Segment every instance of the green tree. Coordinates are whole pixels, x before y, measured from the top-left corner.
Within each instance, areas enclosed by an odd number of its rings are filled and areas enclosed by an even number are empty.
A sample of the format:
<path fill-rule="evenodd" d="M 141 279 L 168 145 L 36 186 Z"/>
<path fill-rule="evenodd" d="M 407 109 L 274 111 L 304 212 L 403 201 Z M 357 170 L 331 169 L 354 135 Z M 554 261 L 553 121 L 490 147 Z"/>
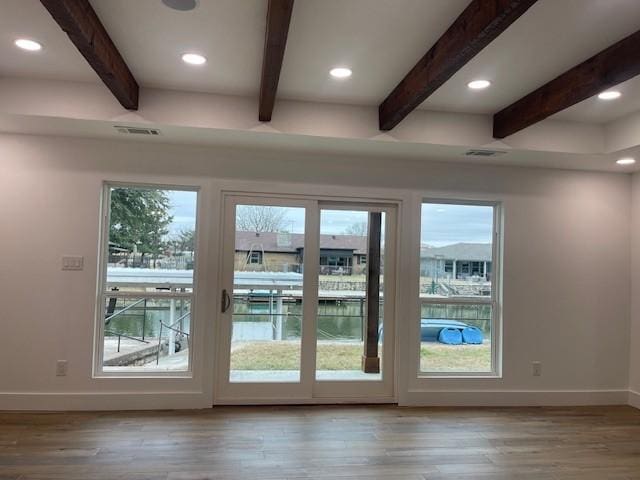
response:
<path fill-rule="evenodd" d="M 170 202 L 166 192 L 161 190 L 129 188 L 113 188 L 111 192 L 111 218 L 109 236 L 109 240 L 119 246 L 132 251 L 137 250 L 141 255 L 142 260 L 146 254 L 156 257 L 167 247 L 165 239 L 169 231 L 168 227 L 174 218 L 170 214 Z"/>

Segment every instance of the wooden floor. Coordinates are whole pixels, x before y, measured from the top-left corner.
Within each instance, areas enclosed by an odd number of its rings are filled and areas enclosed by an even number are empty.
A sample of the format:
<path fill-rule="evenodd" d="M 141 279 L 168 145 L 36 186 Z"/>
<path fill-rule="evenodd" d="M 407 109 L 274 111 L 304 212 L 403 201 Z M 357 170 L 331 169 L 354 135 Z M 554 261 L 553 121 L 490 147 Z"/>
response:
<path fill-rule="evenodd" d="M 640 411 L 628 407 L 545 409 L 415 409 L 381 406 L 352 407 L 218 407 L 208 411 L 45 414 L 0 413 L 0 479 L 173 479 L 340 479 L 345 480 L 416 479 L 519 479 L 589 480 L 640 479 Z"/>

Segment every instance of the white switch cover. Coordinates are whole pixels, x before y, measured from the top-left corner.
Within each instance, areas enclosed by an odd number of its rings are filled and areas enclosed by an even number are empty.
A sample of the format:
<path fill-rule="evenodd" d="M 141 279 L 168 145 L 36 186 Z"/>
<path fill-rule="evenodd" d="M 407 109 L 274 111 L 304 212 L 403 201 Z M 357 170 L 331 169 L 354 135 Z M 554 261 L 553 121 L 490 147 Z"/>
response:
<path fill-rule="evenodd" d="M 67 367 L 68 365 L 66 360 L 58 360 L 56 364 L 56 376 L 66 376 L 67 374 Z"/>
<path fill-rule="evenodd" d="M 84 261 L 84 257 L 80 256 L 70 256 L 66 255 L 62 257 L 62 270 L 71 270 L 78 271 L 83 270 Z"/>

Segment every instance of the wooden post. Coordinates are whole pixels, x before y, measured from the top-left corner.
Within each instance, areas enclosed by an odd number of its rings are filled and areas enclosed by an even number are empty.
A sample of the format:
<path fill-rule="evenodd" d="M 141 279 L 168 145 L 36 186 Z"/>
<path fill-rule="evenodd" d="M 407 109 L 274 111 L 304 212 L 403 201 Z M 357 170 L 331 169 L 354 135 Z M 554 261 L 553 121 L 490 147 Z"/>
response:
<path fill-rule="evenodd" d="M 366 309 L 366 325 L 364 343 L 364 351 L 362 361 L 362 368 L 364 373 L 380 373 L 380 359 L 378 350 L 379 330 L 380 283 L 381 263 L 381 226 L 382 212 L 369 212 L 369 219 L 368 247 L 367 264 L 366 293 L 367 308 Z"/>

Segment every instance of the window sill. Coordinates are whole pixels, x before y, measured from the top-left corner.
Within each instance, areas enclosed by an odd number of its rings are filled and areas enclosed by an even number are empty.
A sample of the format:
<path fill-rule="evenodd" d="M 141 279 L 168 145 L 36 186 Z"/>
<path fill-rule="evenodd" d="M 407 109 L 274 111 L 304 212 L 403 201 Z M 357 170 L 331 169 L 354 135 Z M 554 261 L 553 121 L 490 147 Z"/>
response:
<path fill-rule="evenodd" d="M 417 376 L 418 379 L 499 379 L 503 378 L 501 374 L 487 373 L 480 373 L 476 374 L 470 373 L 458 373 L 460 374 L 452 373 L 441 374 L 431 373 L 422 373 Z"/>
<path fill-rule="evenodd" d="M 132 371 L 130 372 L 104 372 L 94 373 L 92 376 L 93 379 L 193 379 L 193 373 L 188 371 L 182 372 L 154 372 Z"/>

